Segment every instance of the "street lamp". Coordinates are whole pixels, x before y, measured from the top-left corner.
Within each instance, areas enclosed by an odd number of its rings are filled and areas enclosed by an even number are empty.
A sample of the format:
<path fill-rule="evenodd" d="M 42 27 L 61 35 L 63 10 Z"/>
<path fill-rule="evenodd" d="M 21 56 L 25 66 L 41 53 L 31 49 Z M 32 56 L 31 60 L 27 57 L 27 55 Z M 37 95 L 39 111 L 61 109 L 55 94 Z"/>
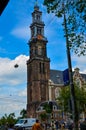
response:
<path fill-rule="evenodd" d="M 71 97 L 72 108 L 72 112 L 73 116 L 74 126 L 75 130 L 78 128 L 78 114 L 76 102 L 75 93 L 73 80 L 73 76 L 72 73 L 73 75 L 72 70 L 71 59 L 70 50 L 68 36 L 68 31 L 66 17 L 64 6 L 64 2 L 63 4 L 64 16 L 64 24 L 65 34 L 66 40 L 67 54 L 68 64 L 69 74 L 70 88 L 70 97 L 71 95 L 70 99 Z"/>

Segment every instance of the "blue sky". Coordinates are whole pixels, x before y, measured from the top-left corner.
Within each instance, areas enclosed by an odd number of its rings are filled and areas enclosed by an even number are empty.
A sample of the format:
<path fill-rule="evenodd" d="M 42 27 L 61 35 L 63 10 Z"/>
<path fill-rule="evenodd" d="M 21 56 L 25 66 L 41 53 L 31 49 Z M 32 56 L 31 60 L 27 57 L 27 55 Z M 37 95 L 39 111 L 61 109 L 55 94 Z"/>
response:
<path fill-rule="evenodd" d="M 31 14 L 33 11 L 35 0 L 10 0 L 7 6 L 4 11 L 0 17 L 0 117 L 6 113 L 8 114 L 14 112 L 15 112 L 16 116 L 18 116 L 21 109 L 26 108 L 26 103 L 27 79 L 26 74 L 27 74 L 26 70 L 27 66 L 26 67 L 26 62 L 29 58 L 29 48 L 27 44 L 30 38 L 30 29 L 29 27 L 32 22 L 32 19 Z M 40 9 L 43 13 L 42 20 L 44 21 L 45 25 L 45 36 L 46 36 L 48 40 L 47 49 L 47 54 L 50 59 L 51 59 L 50 66 L 51 69 L 63 70 L 67 68 L 67 64 L 66 47 L 64 35 L 63 33 L 62 20 L 55 17 L 54 14 L 47 14 L 46 9 L 47 8 L 43 6 L 43 0 L 38 0 L 39 5 Z M 78 67 L 79 67 L 81 72 L 86 73 L 86 61 L 84 56 L 80 57 L 78 57 L 74 54 L 73 53 L 71 57 L 72 59 L 72 64 L 73 68 Z M 16 63 L 20 66 L 17 68 L 13 68 Z"/>

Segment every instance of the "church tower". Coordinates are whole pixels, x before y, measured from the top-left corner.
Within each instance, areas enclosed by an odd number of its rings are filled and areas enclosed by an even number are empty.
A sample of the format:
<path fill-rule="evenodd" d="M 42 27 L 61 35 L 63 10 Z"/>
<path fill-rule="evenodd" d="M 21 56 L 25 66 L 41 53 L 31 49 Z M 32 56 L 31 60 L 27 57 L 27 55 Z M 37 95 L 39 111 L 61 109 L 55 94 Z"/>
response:
<path fill-rule="evenodd" d="M 42 20 L 42 13 L 39 9 L 39 7 L 37 3 L 36 3 L 34 7 L 34 10 L 32 14 L 32 24 L 30 26 L 31 33 L 31 37 L 28 44 L 29 46 L 30 54 L 30 58 L 27 62 L 27 116 L 30 117 L 36 117 L 36 110 L 41 102 L 49 100 L 48 84 L 48 80 L 50 75 L 50 60 L 47 56 L 47 46 L 46 48 L 47 42 L 48 42 L 46 37 L 44 35 L 44 27 L 45 25 L 43 21 Z"/>

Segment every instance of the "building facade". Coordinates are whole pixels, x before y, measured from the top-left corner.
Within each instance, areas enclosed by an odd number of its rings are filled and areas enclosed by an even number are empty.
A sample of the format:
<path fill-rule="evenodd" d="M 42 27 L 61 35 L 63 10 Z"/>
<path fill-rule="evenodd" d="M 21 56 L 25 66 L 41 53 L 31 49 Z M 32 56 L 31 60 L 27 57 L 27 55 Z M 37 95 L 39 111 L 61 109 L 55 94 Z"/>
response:
<path fill-rule="evenodd" d="M 32 24 L 30 26 L 31 33 L 31 37 L 28 44 L 30 49 L 30 58 L 27 62 L 27 116 L 30 117 L 35 117 L 36 115 L 36 110 L 39 104 L 44 101 L 49 100 L 48 85 L 48 81 L 50 74 L 50 60 L 47 56 L 47 51 L 46 47 L 47 43 L 48 42 L 46 37 L 44 35 L 44 27 L 45 25 L 43 21 L 42 20 L 42 13 L 39 9 L 39 6 L 37 4 L 34 6 L 34 10 L 32 14 Z"/>

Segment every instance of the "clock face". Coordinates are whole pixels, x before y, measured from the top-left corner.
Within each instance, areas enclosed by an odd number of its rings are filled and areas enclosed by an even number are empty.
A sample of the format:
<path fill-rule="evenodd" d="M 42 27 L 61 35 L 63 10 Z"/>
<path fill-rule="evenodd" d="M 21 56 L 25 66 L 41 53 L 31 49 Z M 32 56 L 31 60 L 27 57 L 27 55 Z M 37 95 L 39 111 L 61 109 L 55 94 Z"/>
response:
<path fill-rule="evenodd" d="M 40 40 L 43 38 L 42 35 L 38 35 L 37 38 Z"/>

